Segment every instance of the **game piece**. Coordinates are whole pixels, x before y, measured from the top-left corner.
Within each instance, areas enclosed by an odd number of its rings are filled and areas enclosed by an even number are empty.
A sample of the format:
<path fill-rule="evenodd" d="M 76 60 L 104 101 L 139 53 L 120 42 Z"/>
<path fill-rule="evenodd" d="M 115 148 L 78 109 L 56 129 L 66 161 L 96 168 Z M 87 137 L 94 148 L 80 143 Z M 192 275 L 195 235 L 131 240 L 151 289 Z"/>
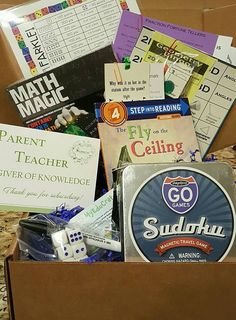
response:
<path fill-rule="evenodd" d="M 85 257 L 87 254 L 87 250 L 85 245 L 83 241 L 82 243 L 79 243 L 75 245 L 71 246 L 74 258 L 76 259 L 80 258 L 79 259 L 85 258 Z"/>
<path fill-rule="evenodd" d="M 67 236 L 69 240 L 69 242 L 71 245 L 75 245 L 79 243 L 83 242 L 83 236 L 80 228 L 76 227 L 78 228 L 72 230 L 68 229 L 66 231 Z"/>
<path fill-rule="evenodd" d="M 65 231 L 66 230 L 61 230 L 59 231 L 51 234 L 51 236 L 52 242 L 55 248 L 62 246 L 65 244 L 68 244 L 68 240 L 67 235 Z"/>
<path fill-rule="evenodd" d="M 56 251 L 58 255 L 58 259 L 64 261 L 66 259 L 72 258 L 73 256 L 73 252 L 72 248 L 69 244 L 65 244 L 61 246 L 56 248 Z"/>

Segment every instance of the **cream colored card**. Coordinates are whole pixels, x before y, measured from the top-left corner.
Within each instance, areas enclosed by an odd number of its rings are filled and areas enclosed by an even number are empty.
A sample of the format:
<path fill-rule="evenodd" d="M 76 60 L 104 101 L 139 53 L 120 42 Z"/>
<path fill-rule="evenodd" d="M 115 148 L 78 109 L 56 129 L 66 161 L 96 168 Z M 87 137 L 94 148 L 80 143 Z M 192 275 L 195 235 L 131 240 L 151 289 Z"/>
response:
<path fill-rule="evenodd" d="M 228 53 L 226 62 L 230 63 L 232 65 L 236 66 L 236 48 L 234 47 L 232 47 L 230 48 Z"/>
<path fill-rule="evenodd" d="M 154 64 L 150 64 L 150 100 L 154 100 L 159 99 L 157 100 L 165 99 L 164 80 L 164 64 L 160 63 L 152 63 Z"/>
<path fill-rule="evenodd" d="M 0 180 L 0 206 L 6 210 L 8 209 L 35 212 L 50 212 L 63 203 L 67 204 L 71 208 L 78 205 L 85 207 L 91 204 L 94 200 L 100 145 L 99 139 L 32 129 L 8 125 L 0 124 L 0 143 L 1 157 Z"/>
<path fill-rule="evenodd" d="M 121 63 L 112 63 L 108 64 L 105 64 L 105 93 L 106 101 L 120 101 L 143 100 L 160 99 L 164 99 L 164 68 L 163 64 L 156 63 L 152 65 L 148 63 L 139 64 L 137 65 L 131 64 L 130 68 L 126 69 L 125 64 Z"/>

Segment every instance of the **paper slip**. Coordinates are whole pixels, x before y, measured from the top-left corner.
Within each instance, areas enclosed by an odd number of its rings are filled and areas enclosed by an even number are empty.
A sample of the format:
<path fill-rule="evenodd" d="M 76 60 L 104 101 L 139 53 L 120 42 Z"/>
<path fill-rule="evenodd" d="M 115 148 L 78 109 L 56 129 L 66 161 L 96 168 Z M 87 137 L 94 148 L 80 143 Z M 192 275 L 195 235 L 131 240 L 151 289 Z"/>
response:
<path fill-rule="evenodd" d="M 129 69 L 125 69 L 125 64 L 121 63 L 111 63 L 109 64 L 105 64 L 105 94 L 107 102 L 111 101 L 119 101 L 157 99 L 164 99 L 164 65 L 160 63 L 153 64 L 145 63 L 136 65 L 132 63 Z"/>
<path fill-rule="evenodd" d="M 173 74 L 173 78 L 169 85 L 170 87 L 169 91 L 174 91 L 175 86 L 180 86 L 184 87 L 184 92 L 180 95 L 188 98 L 190 102 L 191 102 L 208 72 L 215 62 L 216 60 L 208 55 L 189 46 L 175 39 L 153 30 L 146 27 L 143 27 L 137 42 L 131 55 L 131 61 L 136 62 L 160 62 L 165 63 L 166 69 L 176 65 L 184 66 L 185 71 L 190 68 L 193 68 L 193 72 L 188 81 L 183 71 L 177 75 Z"/>
<path fill-rule="evenodd" d="M 122 61 L 122 58 L 126 56 L 130 56 L 139 36 L 141 30 L 143 26 L 147 27 L 165 34 L 169 36 L 179 40 L 199 50 L 215 56 L 222 59 L 226 58 L 230 44 L 231 46 L 232 37 L 219 36 L 214 34 L 209 33 L 198 30 L 187 28 L 186 27 L 166 22 L 153 19 L 127 11 L 123 11 L 120 22 L 114 43 L 114 49 L 120 61 Z"/>
<path fill-rule="evenodd" d="M 236 49 L 235 47 L 231 47 L 229 50 L 228 54 L 227 55 L 227 61 L 225 61 L 232 65 L 236 66 Z"/>
<path fill-rule="evenodd" d="M 116 33 L 122 11 L 127 10 L 139 12 L 136 0 L 123 1 L 117 0 L 87 0 L 85 1 L 67 0 L 60 2 L 57 0 L 42 0 L 20 6 L 10 10 L 3 11 L 0 15 L 3 30 L 8 40 L 19 65 L 25 78 L 31 77 L 49 70 L 77 58 L 99 49 L 111 43 Z"/>
<path fill-rule="evenodd" d="M 160 100 L 165 98 L 164 81 L 164 65 L 161 63 L 153 63 L 155 64 L 150 64 L 150 95 L 150 100 L 155 99 L 156 99 Z"/>
<path fill-rule="evenodd" d="M 181 95 L 193 72 L 193 67 L 185 66 L 184 64 L 180 63 L 178 64 L 173 64 L 168 67 L 166 72 L 165 75 L 165 93 L 169 96 L 173 98 L 179 98 Z"/>
<path fill-rule="evenodd" d="M 39 212 L 49 212 L 53 210 L 62 203 L 65 203 L 71 207 L 78 205 L 85 207 L 91 204 L 94 200 L 100 144 L 99 139 L 85 137 L 51 132 L 20 127 L 0 124 L 0 138 L 1 158 L 0 181 L 0 206 L 5 210 Z"/>
<path fill-rule="evenodd" d="M 104 195 L 98 199 L 92 204 L 86 208 L 77 215 L 70 220 L 69 225 L 70 226 L 78 224 L 82 231 L 91 233 L 95 235 L 105 236 L 105 232 L 111 230 L 111 223 L 113 204 L 113 189 L 112 189 Z"/>
<path fill-rule="evenodd" d="M 190 105 L 193 117 L 194 125 L 200 149 L 202 157 L 206 155 L 226 117 L 233 105 L 236 98 L 236 68 L 230 66 L 222 62 L 216 62 L 208 74 L 195 97 L 194 102 Z"/>
<path fill-rule="evenodd" d="M 227 62 L 227 57 L 230 50 L 233 38 L 232 37 L 224 36 L 218 36 L 218 38 L 215 49 L 213 55 L 215 57 L 226 62 Z"/>

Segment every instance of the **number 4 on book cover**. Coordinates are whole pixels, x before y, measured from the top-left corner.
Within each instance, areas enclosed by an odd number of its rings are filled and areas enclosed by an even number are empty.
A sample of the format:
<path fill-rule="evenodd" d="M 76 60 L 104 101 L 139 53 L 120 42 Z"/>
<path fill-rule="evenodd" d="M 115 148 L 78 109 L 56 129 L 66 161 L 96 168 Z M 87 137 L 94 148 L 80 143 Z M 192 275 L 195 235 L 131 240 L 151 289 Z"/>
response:
<path fill-rule="evenodd" d="M 101 142 L 105 168 L 109 188 L 112 188 L 112 170 L 116 168 L 121 162 L 144 163 L 173 162 L 186 162 L 201 161 L 201 158 L 192 119 L 191 113 L 187 99 L 168 99 L 164 100 L 121 102 L 112 102 L 96 104 L 96 115 L 98 122 L 98 129 Z"/>

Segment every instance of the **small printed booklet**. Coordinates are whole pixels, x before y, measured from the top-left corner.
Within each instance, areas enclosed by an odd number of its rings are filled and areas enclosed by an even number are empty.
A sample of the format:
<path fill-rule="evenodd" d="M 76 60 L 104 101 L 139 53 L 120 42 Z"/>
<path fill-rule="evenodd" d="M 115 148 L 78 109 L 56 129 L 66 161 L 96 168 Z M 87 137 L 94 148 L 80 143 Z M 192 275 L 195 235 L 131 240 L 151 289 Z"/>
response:
<path fill-rule="evenodd" d="M 113 185 L 112 172 L 121 162 L 142 163 L 174 162 L 187 161 L 185 162 L 197 161 L 201 161 L 198 144 L 194 129 L 189 105 L 187 99 L 168 99 L 164 100 L 137 101 L 129 102 L 111 102 L 100 104 L 96 104 L 96 115 L 98 122 L 98 129 L 101 142 L 104 163 L 109 189 Z"/>

